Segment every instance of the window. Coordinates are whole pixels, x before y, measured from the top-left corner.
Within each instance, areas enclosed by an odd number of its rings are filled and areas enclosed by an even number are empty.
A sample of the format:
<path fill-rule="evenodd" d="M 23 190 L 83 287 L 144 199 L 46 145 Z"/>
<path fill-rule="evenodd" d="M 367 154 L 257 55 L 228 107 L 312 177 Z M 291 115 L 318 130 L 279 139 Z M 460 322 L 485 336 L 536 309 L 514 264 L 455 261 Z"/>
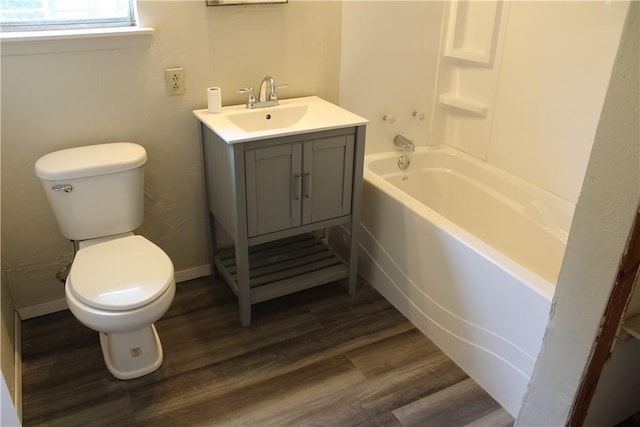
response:
<path fill-rule="evenodd" d="M 135 17 L 134 0 L 0 0 L 0 25 L 2 31 L 24 31 L 79 28 L 136 26 Z"/>

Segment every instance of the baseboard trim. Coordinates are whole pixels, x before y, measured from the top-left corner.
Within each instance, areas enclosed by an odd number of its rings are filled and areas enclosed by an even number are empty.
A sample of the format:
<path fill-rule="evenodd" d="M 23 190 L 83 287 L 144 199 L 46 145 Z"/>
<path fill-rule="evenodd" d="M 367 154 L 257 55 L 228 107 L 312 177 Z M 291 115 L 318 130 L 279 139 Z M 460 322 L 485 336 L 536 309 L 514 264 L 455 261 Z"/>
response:
<path fill-rule="evenodd" d="M 208 276 L 211 270 L 209 264 L 204 265 L 182 270 L 176 271 L 174 275 L 177 283 L 179 283 L 198 278 Z"/>
<path fill-rule="evenodd" d="M 65 299 L 61 298 L 43 303 L 16 309 L 19 315 L 20 319 L 25 320 L 61 311 L 68 309 L 68 307 Z"/>
<path fill-rule="evenodd" d="M 19 315 L 20 319 L 25 320 L 61 311 L 68 309 L 66 301 L 63 297 L 59 299 L 43 303 L 16 309 Z M 175 281 L 179 283 L 206 276 L 210 274 L 210 265 L 207 264 L 174 272 Z"/>

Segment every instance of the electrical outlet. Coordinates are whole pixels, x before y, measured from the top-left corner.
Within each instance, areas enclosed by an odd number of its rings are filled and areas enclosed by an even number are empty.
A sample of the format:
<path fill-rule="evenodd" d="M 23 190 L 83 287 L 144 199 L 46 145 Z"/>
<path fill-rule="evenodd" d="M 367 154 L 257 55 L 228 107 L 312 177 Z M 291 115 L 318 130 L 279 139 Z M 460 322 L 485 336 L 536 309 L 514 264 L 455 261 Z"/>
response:
<path fill-rule="evenodd" d="M 168 94 L 171 96 L 176 95 L 181 95 L 185 93 L 184 69 L 180 67 L 178 68 L 170 68 L 165 70 L 166 82 Z"/>

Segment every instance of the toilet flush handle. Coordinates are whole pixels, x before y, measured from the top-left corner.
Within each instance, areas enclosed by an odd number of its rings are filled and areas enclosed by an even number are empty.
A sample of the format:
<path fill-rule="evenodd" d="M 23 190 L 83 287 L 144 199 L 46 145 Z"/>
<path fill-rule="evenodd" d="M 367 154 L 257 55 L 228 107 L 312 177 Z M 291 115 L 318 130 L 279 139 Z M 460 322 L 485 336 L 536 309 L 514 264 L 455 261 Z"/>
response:
<path fill-rule="evenodd" d="M 55 191 L 63 191 L 67 193 L 71 192 L 73 189 L 72 185 L 68 184 L 60 184 L 50 187 Z"/>

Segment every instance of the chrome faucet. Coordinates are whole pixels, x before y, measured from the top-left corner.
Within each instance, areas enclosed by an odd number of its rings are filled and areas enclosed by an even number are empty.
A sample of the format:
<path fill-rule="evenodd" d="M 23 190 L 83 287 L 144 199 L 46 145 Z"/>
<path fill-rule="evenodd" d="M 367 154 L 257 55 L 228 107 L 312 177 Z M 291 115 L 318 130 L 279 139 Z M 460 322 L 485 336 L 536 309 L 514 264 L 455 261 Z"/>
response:
<path fill-rule="evenodd" d="M 402 150 L 405 151 L 414 152 L 415 150 L 415 146 L 412 140 L 410 140 L 402 135 L 396 135 L 394 138 L 394 145 L 398 147 Z"/>
<path fill-rule="evenodd" d="M 272 76 L 267 76 L 263 78 L 261 83 L 259 95 L 259 102 L 263 103 L 266 102 L 274 102 L 277 106 L 277 97 L 275 80 Z M 267 88 L 269 88 L 269 92 L 267 97 Z"/>
<path fill-rule="evenodd" d="M 268 107 L 278 105 L 277 88 L 284 88 L 289 86 L 285 84 L 281 85 L 276 85 L 274 77 L 269 76 L 265 76 L 261 82 L 258 99 L 256 100 L 253 87 L 243 88 L 238 89 L 238 93 L 242 93 L 249 92 L 249 98 L 245 106 L 249 109 Z"/>

